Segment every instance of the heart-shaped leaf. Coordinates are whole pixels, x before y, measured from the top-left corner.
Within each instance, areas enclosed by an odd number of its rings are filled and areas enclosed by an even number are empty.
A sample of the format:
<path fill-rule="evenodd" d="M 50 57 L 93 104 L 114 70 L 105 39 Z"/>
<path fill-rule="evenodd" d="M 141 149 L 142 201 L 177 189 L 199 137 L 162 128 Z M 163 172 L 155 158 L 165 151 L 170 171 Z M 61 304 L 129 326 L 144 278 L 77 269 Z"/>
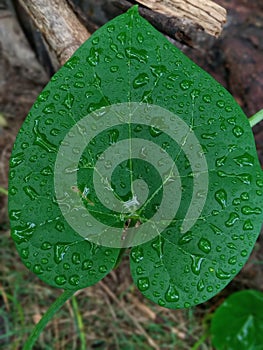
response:
<path fill-rule="evenodd" d="M 185 307 L 205 301 L 223 288 L 238 272 L 248 258 L 260 230 L 262 219 L 262 194 L 263 180 L 249 123 L 234 99 L 222 86 L 185 56 L 138 14 L 135 6 L 125 14 L 112 20 L 92 35 L 54 76 L 37 99 L 20 131 L 15 144 L 10 164 L 9 205 L 12 235 L 24 263 L 43 280 L 54 286 L 66 288 L 81 288 L 95 283 L 114 267 L 122 248 L 131 247 L 131 270 L 135 282 L 144 295 L 160 305 L 173 308 Z"/>
<path fill-rule="evenodd" d="M 217 350 L 261 350 L 263 342 L 263 293 L 255 290 L 244 290 L 233 294 L 224 301 L 216 311 L 212 319 L 211 330 L 212 340 L 213 344 Z"/>

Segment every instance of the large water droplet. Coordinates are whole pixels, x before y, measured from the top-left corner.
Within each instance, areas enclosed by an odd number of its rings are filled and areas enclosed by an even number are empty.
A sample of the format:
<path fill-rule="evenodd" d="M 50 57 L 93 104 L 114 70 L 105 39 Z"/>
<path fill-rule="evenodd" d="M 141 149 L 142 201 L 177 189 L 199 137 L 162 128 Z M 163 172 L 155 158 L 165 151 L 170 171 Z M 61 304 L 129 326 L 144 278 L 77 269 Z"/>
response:
<path fill-rule="evenodd" d="M 201 137 L 204 139 L 214 139 L 217 135 L 217 133 L 215 132 L 211 133 L 205 133 L 201 134 Z"/>
<path fill-rule="evenodd" d="M 39 102 L 43 102 L 47 101 L 48 98 L 50 94 L 50 91 L 46 90 L 47 91 L 42 91 L 38 97 L 37 100 Z"/>
<path fill-rule="evenodd" d="M 241 255 L 242 257 L 246 257 L 248 254 L 247 250 L 245 249 L 241 251 Z"/>
<path fill-rule="evenodd" d="M 190 231 L 186 233 L 179 239 L 178 244 L 181 245 L 185 244 L 189 242 L 193 239 L 193 233 Z"/>
<path fill-rule="evenodd" d="M 137 276 L 138 275 L 143 275 L 145 273 L 145 269 L 140 266 L 139 265 L 136 269 Z"/>
<path fill-rule="evenodd" d="M 145 73 L 141 73 L 134 79 L 133 83 L 133 87 L 136 89 L 141 87 L 147 84 L 148 84 L 149 80 L 149 76 Z"/>
<path fill-rule="evenodd" d="M 118 34 L 117 37 L 118 41 L 123 45 L 125 44 L 126 40 L 126 33 L 124 32 L 122 32 Z"/>
<path fill-rule="evenodd" d="M 112 66 L 111 65 L 110 70 L 112 73 L 116 73 L 119 69 L 119 67 L 117 66 Z"/>
<path fill-rule="evenodd" d="M 69 283 L 74 286 L 75 286 L 79 285 L 80 281 L 80 277 L 78 275 L 74 275 L 69 278 Z"/>
<path fill-rule="evenodd" d="M 223 232 L 220 228 L 215 225 L 211 224 L 209 224 L 209 225 L 215 234 L 219 235 L 223 233 Z"/>
<path fill-rule="evenodd" d="M 21 210 L 12 210 L 11 212 L 10 210 L 9 216 L 11 220 L 19 220 L 22 212 Z"/>
<path fill-rule="evenodd" d="M 158 237 L 158 239 L 153 242 L 152 245 L 153 249 L 157 252 L 159 258 L 162 258 L 163 254 L 163 250 L 164 240 Z"/>
<path fill-rule="evenodd" d="M 211 251 L 211 245 L 210 241 L 205 238 L 201 238 L 198 243 L 198 245 L 199 249 L 203 251 L 203 252 L 207 254 L 208 253 Z"/>
<path fill-rule="evenodd" d="M 54 114 L 56 110 L 55 105 L 56 104 L 53 103 L 46 105 L 44 109 L 43 108 L 43 113 L 46 114 Z"/>
<path fill-rule="evenodd" d="M 22 226 L 18 226 L 14 227 L 11 233 L 13 240 L 17 243 L 28 242 L 32 236 L 34 232 L 36 225 L 33 223 L 27 223 Z"/>
<path fill-rule="evenodd" d="M 94 37 L 92 41 L 93 46 L 94 45 L 98 45 L 98 44 L 100 40 L 100 38 L 98 37 Z"/>
<path fill-rule="evenodd" d="M 111 24 L 109 24 L 107 28 L 107 30 L 110 34 L 111 33 L 115 30 L 115 26 Z"/>
<path fill-rule="evenodd" d="M 33 267 L 33 272 L 36 274 L 42 274 L 44 271 L 41 265 L 39 264 L 35 264 Z"/>
<path fill-rule="evenodd" d="M 46 241 L 42 243 L 41 248 L 43 250 L 48 250 L 52 248 L 52 244 L 49 242 Z"/>
<path fill-rule="evenodd" d="M 12 156 L 10 160 L 10 168 L 13 168 L 21 164 L 24 160 L 24 153 L 22 152 L 20 153 L 19 153 L 15 155 Z"/>
<path fill-rule="evenodd" d="M 41 170 L 41 174 L 45 176 L 48 176 L 53 174 L 53 171 L 51 167 L 49 166 L 46 167 Z"/>
<path fill-rule="evenodd" d="M 258 179 L 256 182 L 257 186 L 261 188 L 262 186 L 263 188 L 263 180 L 262 179 Z"/>
<path fill-rule="evenodd" d="M 203 279 L 202 279 L 198 282 L 197 286 L 197 290 L 200 292 L 204 290 L 205 286 Z"/>
<path fill-rule="evenodd" d="M 56 276 L 55 279 L 55 283 L 60 286 L 65 284 L 66 282 L 66 277 L 63 275 L 58 275 L 60 276 Z"/>
<path fill-rule="evenodd" d="M 95 49 L 95 47 L 91 47 L 89 54 L 87 58 L 87 62 L 92 66 L 94 67 L 95 66 L 99 63 L 100 57 L 101 52 L 102 54 L 102 49 L 96 47 Z"/>
<path fill-rule="evenodd" d="M 193 82 L 189 80 L 183 80 L 180 84 L 181 89 L 183 90 L 187 90 L 192 86 Z"/>
<path fill-rule="evenodd" d="M 171 302 L 175 302 L 179 300 L 179 294 L 177 290 L 173 285 L 169 285 L 169 287 L 166 292 L 165 295 L 165 297 L 166 301 Z"/>
<path fill-rule="evenodd" d="M 147 52 L 148 51 L 143 50 L 139 50 L 133 47 L 129 47 L 131 48 L 127 48 L 125 51 L 126 56 L 130 59 L 133 59 L 143 63 L 147 63 L 147 57 L 148 59 Z"/>
<path fill-rule="evenodd" d="M 208 292 L 213 292 L 213 286 L 208 286 L 207 289 Z"/>
<path fill-rule="evenodd" d="M 150 286 L 150 283 L 148 278 L 146 277 L 141 277 L 143 278 L 139 278 L 137 281 L 137 283 L 139 290 L 143 292 L 144 291 L 148 290 Z"/>
<path fill-rule="evenodd" d="M 158 128 L 155 126 L 151 126 L 149 129 L 151 136 L 156 137 L 160 135 L 161 133 L 162 135 L 162 131 Z"/>
<path fill-rule="evenodd" d="M 258 207 L 252 208 L 249 206 L 245 206 L 241 208 L 241 212 L 246 215 L 257 214 L 261 214 L 262 212 L 261 208 Z"/>
<path fill-rule="evenodd" d="M 165 307 L 166 303 L 161 297 L 158 301 L 158 304 L 163 307 Z"/>
<path fill-rule="evenodd" d="M 92 260 L 84 260 L 82 264 L 82 270 L 90 270 L 92 268 L 93 264 Z"/>
<path fill-rule="evenodd" d="M 234 160 L 238 165 L 242 167 L 245 166 L 253 166 L 254 164 L 254 157 L 249 154 L 247 152 L 245 153 L 244 154 L 234 158 Z"/>
<path fill-rule="evenodd" d="M 219 268 L 216 272 L 216 276 L 220 279 L 222 280 L 227 279 L 229 279 L 231 276 L 231 274 L 227 272 L 226 272 Z"/>
<path fill-rule="evenodd" d="M 64 67 L 68 68 L 73 70 L 80 62 L 80 58 L 77 56 L 75 55 L 69 59 L 64 65 Z"/>
<path fill-rule="evenodd" d="M 65 98 L 63 102 L 62 103 L 66 108 L 71 109 L 73 105 L 74 101 L 75 100 L 74 95 L 70 94 L 72 93 L 67 93 Z"/>
<path fill-rule="evenodd" d="M 228 263 L 232 265 L 235 265 L 237 261 L 237 256 L 233 256 L 229 258 Z"/>
<path fill-rule="evenodd" d="M 226 226 L 229 227 L 233 226 L 235 223 L 236 222 L 239 220 L 239 215 L 237 213 L 233 212 L 232 213 L 231 212 L 227 221 L 225 223 Z"/>
<path fill-rule="evenodd" d="M 29 255 L 29 248 L 25 248 L 21 250 L 21 257 L 24 259 L 28 259 Z"/>
<path fill-rule="evenodd" d="M 40 132 L 38 129 L 39 120 L 35 119 L 34 124 L 33 132 L 35 136 L 34 143 L 42 148 L 46 151 L 50 153 L 56 153 L 57 149 L 57 147 L 48 141 L 46 135 Z"/>
<path fill-rule="evenodd" d="M 225 106 L 225 102 L 222 100 L 218 100 L 216 103 L 216 104 L 219 108 L 223 108 Z"/>
<path fill-rule="evenodd" d="M 201 266 L 204 259 L 204 258 L 198 255 L 191 255 L 192 262 L 191 267 L 192 272 L 196 275 L 199 275 L 201 270 Z"/>
<path fill-rule="evenodd" d="M 100 273 L 104 273 L 104 275 L 107 271 L 107 267 L 105 265 L 101 265 L 100 267 L 99 265 L 99 271 Z"/>
<path fill-rule="evenodd" d="M 241 127 L 236 125 L 233 129 L 232 131 L 235 137 L 239 138 L 240 137 L 243 135 L 244 131 Z"/>
<path fill-rule="evenodd" d="M 81 261 L 80 254 L 76 252 L 72 254 L 72 263 L 78 265 L 76 264 L 80 264 Z"/>
<path fill-rule="evenodd" d="M 250 184 L 252 178 L 250 174 L 246 173 L 241 174 L 227 173 L 223 171 L 219 171 L 217 172 L 218 176 L 222 177 L 226 177 L 233 178 L 233 181 L 234 183 L 236 178 L 240 180 L 242 182 L 246 184 Z"/>
<path fill-rule="evenodd" d="M 243 225 L 243 230 L 247 231 L 249 230 L 253 230 L 254 228 L 254 227 L 250 219 L 249 219 L 245 221 Z"/>
<path fill-rule="evenodd" d="M 69 270 L 70 269 L 70 265 L 68 263 L 64 263 L 63 266 L 63 267 L 65 270 Z"/>
<path fill-rule="evenodd" d="M 159 78 L 160 77 L 165 73 L 167 72 L 167 71 L 166 67 L 162 65 L 158 65 L 158 66 L 153 65 L 151 66 L 150 67 L 151 71 L 154 76 Z"/>
<path fill-rule="evenodd" d="M 227 194 L 225 190 L 223 189 L 218 190 L 215 194 L 215 198 L 217 202 L 221 205 L 222 209 L 226 208 L 227 202 Z"/>
<path fill-rule="evenodd" d="M 77 81 L 74 83 L 74 87 L 77 88 L 81 89 L 85 87 L 85 82 Z"/>
<path fill-rule="evenodd" d="M 66 243 L 59 242 L 54 245 L 54 259 L 57 264 L 58 264 L 63 260 L 66 253 L 69 248 L 69 245 Z"/>
<path fill-rule="evenodd" d="M 143 34 L 142 33 L 138 33 L 137 35 L 137 39 L 138 43 L 142 44 L 144 40 Z"/>
<path fill-rule="evenodd" d="M 60 232 L 63 232 L 65 229 L 64 223 L 62 222 L 57 222 L 55 226 L 56 230 Z"/>
<path fill-rule="evenodd" d="M 237 250 L 237 247 L 234 243 L 230 242 L 228 244 L 227 242 L 227 247 L 234 250 Z"/>
<path fill-rule="evenodd" d="M 143 260 L 144 256 L 143 255 L 143 249 L 140 247 L 137 247 L 133 248 L 131 252 L 131 256 L 134 261 L 134 262 L 138 263 Z"/>
<path fill-rule="evenodd" d="M 224 156 L 222 157 L 221 157 L 217 159 L 216 160 L 216 165 L 217 167 L 221 167 L 221 166 L 225 165 L 225 163 L 227 159 L 227 158 L 228 157 Z"/>
<path fill-rule="evenodd" d="M 213 100 L 212 99 L 211 95 L 206 94 L 204 95 L 203 96 L 203 100 L 205 103 L 209 103 Z"/>
<path fill-rule="evenodd" d="M 32 200 L 34 200 L 38 198 L 39 196 L 39 194 L 30 186 L 27 186 L 23 187 L 23 189 L 26 195 Z"/>

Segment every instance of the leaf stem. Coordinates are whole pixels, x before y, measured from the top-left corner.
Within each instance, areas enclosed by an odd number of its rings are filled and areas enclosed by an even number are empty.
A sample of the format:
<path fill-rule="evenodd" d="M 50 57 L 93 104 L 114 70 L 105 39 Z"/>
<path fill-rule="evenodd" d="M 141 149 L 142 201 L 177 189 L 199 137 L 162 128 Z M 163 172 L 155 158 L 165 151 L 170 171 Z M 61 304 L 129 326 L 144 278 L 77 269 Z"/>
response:
<path fill-rule="evenodd" d="M 24 345 L 23 350 L 31 350 L 39 337 L 42 331 L 55 314 L 65 303 L 68 300 L 73 296 L 76 291 L 74 290 L 64 290 L 64 291 L 55 301 L 46 312 L 41 319 L 36 325 L 31 334 Z"/>
<path fill-rule="evenodd" d="M 73 296 L 72 299 L 72 304 L 75 316 L 75 318 L 78 330 L 80 341 L 81 347 L 80 345 L 80 350 L 85 350 L 87 349 L 86 340 L 84 329 L 83 321 L 81 315 L 79 311 L 77 300 L 75 296 Z"/>
<path fill-rule="evenodd" d="M 0 188 L 0 193 L 5 194 L 3 195 L 8 195 L 8 192 L 5 188 L 1 187 Z"/>
<path fill-rule="evenodd" d="M 204 333 L 201 337 L 191 348 L 191 350 L 198 350 L 201 344 L 202 345 L 208 337 L 209 335 L 208 333 Z"/>
<path fill-rule="evenodd" d="M 259 111 L 248 119 L 248 120 L 250 124 L 251 128 L 255 126 L 257 124 L 263 120 L 263 109 Z"/>
<path fill-rule="evenodd" d="M 127 250 L 127 248 L 121 248 L 117 259 L 115 264 L 114 269 L 117 269 L 119 265 L 122 260 L 123 255 L 124 255 Z"/>

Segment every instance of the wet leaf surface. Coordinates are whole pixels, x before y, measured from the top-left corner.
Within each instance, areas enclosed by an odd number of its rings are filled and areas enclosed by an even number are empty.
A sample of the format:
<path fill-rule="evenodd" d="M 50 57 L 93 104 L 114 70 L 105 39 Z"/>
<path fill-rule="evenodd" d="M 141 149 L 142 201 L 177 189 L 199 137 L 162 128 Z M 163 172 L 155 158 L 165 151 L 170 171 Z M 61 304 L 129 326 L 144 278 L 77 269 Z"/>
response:
<path fill-rule="evenodd" d="M 93 216 L 111 227 L 124 228 L 129 216 L 109 210 L 106 203 L 100 201 L 93 185 L 93 174 L 97 161 L 106 148 L 126 139 L 145 139 L 161 147 L 173 160 L 178 173 L 168 175 L 171 183 L 179 178 L 181 183 L 169 207 L 179 207 L 173 220 L 162 232 L 158 232 L 154 223 L 153 228 L 157 233 L 155 239 L 131 249 L 131 270 L 135 283 L 145 296 L 162 306 L 173 308 L 188 307 L 207 300 L 224 288 L 244 265 L 254 245 L 262 224 L 262 196 L 263 178 L 256 154 L 253 136 L 247 119 L 231 95 L 210 76 L 186 57 L 143 19 L 135 8 L 105 25 L 92 36 L 53 77 L 36 101 L 18 135 L 10 163 L 9 208 L 13 238 L 24 264 L 46 282 L 57 287 L 79 289 L 95 283 L 114 267 L 120 249 L 104 247 L 90 242 L 77 233 L 67 222 L 61 211 L 61 207 L 70 212 L 77 210 L 69 200 L 74 192 Z M 128 124 L 108 128 L 105 118 L 105 130 L 95 137 L 86 147 L 77 166 L 67 167 L 60 175 L 61 180 L 72 173 L 78 172 L 78 183 L 66 188 L 61 197 L 56 196 L 54 185 L 54 171 L 57 155 L 65 137 L 73 126 L 88 114 L 94 112 L 89 128 L 96 128 L 96 121 L 103 120 L 106 107 L 122 103 L 138 103 L 147 107 L 154 105 L 164 109 L 180 119 L 162 121 L 161 117 L 150 125 L 144 120 L 134 123 L 132 118 Z M 141 159 L 129 159 L 116 167 L 109 182 L 103 184 L 126 204 L 135 203 L 132 188 L 132 181 L 142 179 L 147 183 L 149 190 L 147 204 L 132 216 L 135 225 L 151 219 L 163 200 L 162 193 L 160 189 L 162 162 L 156 168 L 144 161 L 142 149 Z M 171 129 L 176 121 L 180 125 L 188 125 L 188 130 L 179 142 L 177 128 Z M 190 206 L 200 209 L 197 219 L 188 215 Z M 72 148 L 71 159 L 77 158 L 80 151 L 77 146 Z M 197 182 L 204 183 L 200 191 L 195 190 Z M 104 161 L 105 167 L 111 168 L 110 158 Z M 85 130 L 80 130 L 80 138 L 85 138 Z M 208 171 L 200 165 L 204 158 Z M 194 146 L 197 139 L 200 149 Z"/>

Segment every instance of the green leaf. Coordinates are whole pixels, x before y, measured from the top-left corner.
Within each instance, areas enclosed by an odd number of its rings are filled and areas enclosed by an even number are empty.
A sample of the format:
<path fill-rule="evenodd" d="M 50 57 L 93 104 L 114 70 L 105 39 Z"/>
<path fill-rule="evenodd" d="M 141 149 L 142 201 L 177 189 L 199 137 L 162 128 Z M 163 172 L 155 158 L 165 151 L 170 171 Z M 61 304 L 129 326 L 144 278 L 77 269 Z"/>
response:
<path fill-rule="evenodd" d="M 239 271 L 249 256 L 260 230 L 262 221 L 262 195 L 263 179 L 255 148 L 252 132 L 247 119 L 231 95 L 210 76 L 186 57 L 138 14 L 135 6 L 125 14 L 114 19 L 94 33 L 56 74 L 38 97 L 18 135 L 10 162 L 9 205 L 12 235 L 24 264 L 47 283 L 64 288 L 81 288 L 95 283 L 114 267 L 122 248 L 131 247 L 131 271 L 135 282 L 144 295 L 160 305 L 172 308 L 186 307 L 205 301 L 221 290 Z"/>
<path fill-rule="evenodd" d="M 263 293 L 255 290 L 245 290 L 243 291 L 237 292 L 231 295 L 218 307 L 212 318 L 211 330 L 212 342 L 217 350 L 258 350 L 262 349 L 263 339 Z"/>

